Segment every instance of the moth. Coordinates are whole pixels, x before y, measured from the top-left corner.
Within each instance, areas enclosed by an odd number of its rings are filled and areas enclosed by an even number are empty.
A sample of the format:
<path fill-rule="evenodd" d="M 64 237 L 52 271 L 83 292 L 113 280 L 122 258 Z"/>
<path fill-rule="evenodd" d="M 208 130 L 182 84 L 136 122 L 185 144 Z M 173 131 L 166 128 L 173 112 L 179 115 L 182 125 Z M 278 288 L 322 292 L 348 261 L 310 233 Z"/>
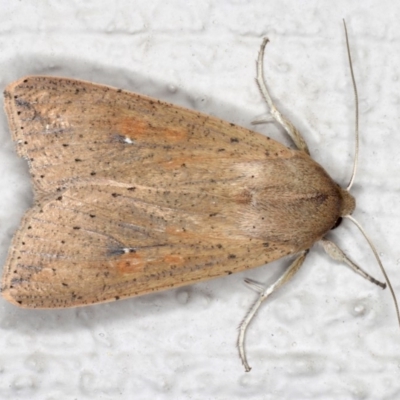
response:
<path fill-rule="evenodd" d="M 320 241 L 331 256 L 351 264 L 350 260 L 325 236 L 342 218 L 351 214 L 356 203 L 349 190 L 341 188 L 318 163 L 311 158 L 305 141 L 293 125 L 277 110 L 270 97 L 262 75 L 265 39 L 258 60 L 258 82 L 274 119 L 281 124 L 292 138 L 296 148 L 290 148 L 261 134 L 201 113 L 138 94 L 73 79 L 44 76 L 29 76 L 10 84 L 4 91 L 5 109 L 18 154 L 28 161 L 34 187 L 35 205 L 24 216 L 12 242 L 4 269 L 1 288 L 4 298 L 18 306 L 29 308 L 55 308 L 74 307 L 116 300 L 191 284 L 260 266 L 288 255 L 295 255 L 295 260 L 279 280 L 267 289 L 249 282 L 260 294 L 258 303 L 289 279 L 301 265 L 313 244 Z M 240 332 L 239 349 L 245 368 L 249 370 L 243 347 L 245 329 L 257 310 L 256 304 L 244 322 Z M 361 270 L 356 271 L 384 287 Z"/>

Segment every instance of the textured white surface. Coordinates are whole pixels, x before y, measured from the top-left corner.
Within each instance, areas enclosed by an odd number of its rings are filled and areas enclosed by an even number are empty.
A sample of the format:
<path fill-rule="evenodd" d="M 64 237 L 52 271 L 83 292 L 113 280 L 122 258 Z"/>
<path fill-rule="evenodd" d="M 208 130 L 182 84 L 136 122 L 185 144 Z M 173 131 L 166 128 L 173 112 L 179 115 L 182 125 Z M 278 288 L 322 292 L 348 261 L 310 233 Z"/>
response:
<path fill-rule="evenodd" d="M 267 47 L 266 74 L 273 95 L 280 107 L 304 133 L 313 155 L 340 184 L 345 185 L 350 174 L 353 152 L 354 107 L 341 18 L 347 21 L 360 97 L 361 139 L 360 167 L 353 192 L 359 203 L 354 216 L 363 224 L 377 246 L 396 291 L 400 296 L 400 203 L 399 194 L 400 4 L 391 0 L 337 1 L 262 0 L 202 1 L 63 1 L 46 2 L 1 0 L 0 5 L 0 87 L 26 74 L 47 74 L 73 77 L 107 84 L 150 95 L 224 118 L 247 127 L 266 110 L 255 84 L 255 59 L 263 36 L 268 35 L 272 41 Z M 316 245 L 299 274 L 264 306 L 251 326 L 247 340 L 248 359 L 254 370 L 245 374 L 236 350 L 237 327 L 255 296 L 242 283 L 244 276 L 269 283 L 288 262 L 282 261 L 242 274 L 184 288 L 109 304 L 69 310 L 20 310 L 0 299 L 0 399 L 9 399 L 342 399 L 400 399 L 400 334 L 389 293 L 370 284 L 345 267 L 333 262 Z M 32 199 L 27 166 L 14 152 L 4 113 L 0 115 L 0 260 L 3 265 L 11 238 Z M 380 277 L 374 258 L 360 234 L 346 223 L 332 234 L 338 244 L 373 275 Z M 260 131 L 282 141 L 275 126 L 256 127 Z"/>

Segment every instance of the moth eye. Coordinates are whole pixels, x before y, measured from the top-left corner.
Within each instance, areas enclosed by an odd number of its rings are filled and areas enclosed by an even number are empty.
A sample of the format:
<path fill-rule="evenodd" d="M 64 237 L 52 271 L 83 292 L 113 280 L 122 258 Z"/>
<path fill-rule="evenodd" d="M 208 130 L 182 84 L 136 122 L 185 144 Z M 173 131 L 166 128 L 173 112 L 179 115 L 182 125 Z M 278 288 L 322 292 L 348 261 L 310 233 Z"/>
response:
<path fill-rule="evenodd" d="M 342 217 L 339 217 L 331 229 L 332 230 L 338 227 L 341 223 L 343 219 Z"/>

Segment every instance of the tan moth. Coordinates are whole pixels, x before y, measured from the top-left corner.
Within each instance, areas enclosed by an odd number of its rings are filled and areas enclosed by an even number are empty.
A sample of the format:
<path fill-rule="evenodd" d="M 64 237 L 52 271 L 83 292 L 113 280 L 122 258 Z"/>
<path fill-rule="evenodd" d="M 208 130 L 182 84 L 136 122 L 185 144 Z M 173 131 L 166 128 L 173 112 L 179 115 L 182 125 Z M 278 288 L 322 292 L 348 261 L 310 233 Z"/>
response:
<path fill-rule="evenodd" d="M 282 276 L 269 288 L 247 281 L 260 294 L 258 299 L 241 325 L 239 337 L 239 351 L 246 370 L 250 370 L 244 350 L 244 336 L 248 325 L 261 303 L 299 269 L 312 245 L 320 241 L 329 255 L 350 265 L 355 271 L 382 287 L 386 286 L 368 275 L 344 255 L 325 235 L 344 217 L 350 218 L 356 202 L 349 192 L 354 176 L 347 189 L 342 189 L 310 155 L 306 142 L 294 126 L 275 107 L 263 79 L 263 55 L 267 40 L 263 40 L 257 64 L 257 81 L 273 117 L 293 139 L 296 149 L 291 149 L 263 135 L 207 115 L 144 96 L 96 84 L 65 78 L 30 76 L 10 84 L 4 91 L 6 113 L 18 154 L 28 161 L 34 185 L 35 204 L 25 215 L 13 239 L 3 273 L 2 295 L 15 305 L 30 308 L 53 308 L 81 306 L 120 299 L 190 284 L 256 267 L 288 255 L 296 257 Z"/>

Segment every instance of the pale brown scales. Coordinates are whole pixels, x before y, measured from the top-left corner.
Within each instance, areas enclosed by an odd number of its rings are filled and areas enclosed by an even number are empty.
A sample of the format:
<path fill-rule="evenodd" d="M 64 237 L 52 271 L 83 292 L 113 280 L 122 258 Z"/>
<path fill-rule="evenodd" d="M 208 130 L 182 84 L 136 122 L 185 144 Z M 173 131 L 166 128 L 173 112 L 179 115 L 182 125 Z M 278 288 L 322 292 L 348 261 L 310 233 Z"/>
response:
<path fill-rule="evenodd" d="M 6 87 L 5 106 L 18 153 L 28 159 L 35 189 L 36 205 L 27 212 L 13 240 L 4 271 L 2 286 L 3 295 L 13 303 L 26 307 L 68 307 L 112 300 L 188 284 L 262 265 L 267 262 L 308 248 L 328 231 L 343 213 L 343 192 L 317 163 L 300 151 L 291 150 L 269 138 L 215 118 L 143 96 L 99 85 L 68 79 L 45 77 L 28 77 Z"/>

